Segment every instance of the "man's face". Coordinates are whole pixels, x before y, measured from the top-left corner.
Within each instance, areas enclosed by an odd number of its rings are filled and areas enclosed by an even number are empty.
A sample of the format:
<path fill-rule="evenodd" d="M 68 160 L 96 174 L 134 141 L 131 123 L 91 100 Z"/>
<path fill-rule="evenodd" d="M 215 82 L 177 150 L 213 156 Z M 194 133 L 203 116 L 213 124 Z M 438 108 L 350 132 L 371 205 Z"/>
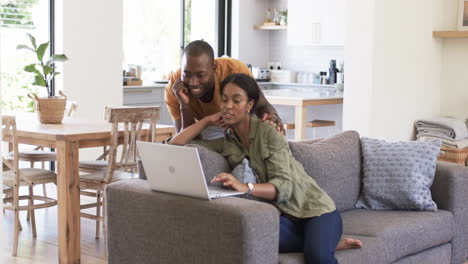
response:
<path fill-rule="evenodd" d="M 196 98 L 200 98 L 206 94 L 210 91 L 214 91 L 214 84 L 215 80 L 214 75 L 214 63 L 207 54 L 203 54 L 199 56 L 190 56 L 184 55 L 182 59 L 181 75 L 181 79 L 184 84 L 188 89 L 190 95 Z"/>

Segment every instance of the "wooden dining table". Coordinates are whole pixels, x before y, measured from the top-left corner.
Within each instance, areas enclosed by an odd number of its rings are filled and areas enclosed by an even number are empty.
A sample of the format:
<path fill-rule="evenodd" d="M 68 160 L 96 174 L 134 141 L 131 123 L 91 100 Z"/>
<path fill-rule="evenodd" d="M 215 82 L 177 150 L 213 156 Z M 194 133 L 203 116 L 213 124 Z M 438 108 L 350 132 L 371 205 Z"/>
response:
<path fill-rule="evenodd" d="M 295 140 L 302 140 L 306 138 L 306 122 L 307 124 L 306 114 L 307 106 L 334 104 L 343 104 L 343 94 L 329 89 L 299 88 L 291 88 L 287 89 L 276 89 L 262 90 L 266 98 L 271 104 L 276 105 L 295 106 Z"/>
<path fill-rule="evenodd" d="M 79 148 L 85 148 L 105 146 L 110 145 L 111 132 L 111 124 L 103 120 L 90 120 L 71 118 L 64 118 L 62 124 L 40 124 L 35 113 L 3 113 L 6 115 L 12 115 L 16 116 L 18 143 L 23 144 L 27 144 L 51 148 L 55 148 L 57 153 L 57 191 L 58 213 L 58 263 L 80 263 L 80 195 L 79 184 L 80 180 L 79 175 Z M 157 125 L 156 130 L 157 135 L 156 140 L 161 141 L 174 134 L 175 130 L 173 126 L 165 125 Z"/>

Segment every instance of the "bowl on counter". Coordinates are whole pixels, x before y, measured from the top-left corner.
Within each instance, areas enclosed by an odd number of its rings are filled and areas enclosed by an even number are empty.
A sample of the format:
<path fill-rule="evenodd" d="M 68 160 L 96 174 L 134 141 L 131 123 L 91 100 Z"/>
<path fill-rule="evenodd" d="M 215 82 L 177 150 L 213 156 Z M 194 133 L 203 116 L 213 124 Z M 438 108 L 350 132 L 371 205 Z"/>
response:
<path fill-rule="evenodd" d="M 154 83 L 159 84 L 166 84 L 170 81 L 168 80 L 156 80 L 158 81 L 153 81 Z"/>

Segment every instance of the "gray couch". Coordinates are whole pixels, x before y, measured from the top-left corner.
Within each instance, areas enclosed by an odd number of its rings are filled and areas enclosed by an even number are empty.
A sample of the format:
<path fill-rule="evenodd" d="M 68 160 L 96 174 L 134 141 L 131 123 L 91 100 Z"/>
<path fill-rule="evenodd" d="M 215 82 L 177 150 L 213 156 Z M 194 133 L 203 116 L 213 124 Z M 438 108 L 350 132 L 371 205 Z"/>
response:
<path fill-rule="evenodd" d="M 152 191 L 145 180 L 137 179 L 110 184 L 106 189 L 109 263 L 221 263 L 225 264 L 252 263 L 303 263 L 302 253 L 278 254 L 278 237 L 279 215 L 275 207 L 267 203 L 234 197 L 207 201 Z M 362 240 L 364 248 L 339 251 L 335 254 L 341 264 L 386 263 L 449 263 L 458 264 L 463 263 L 468 252 L 468 168 L 458 165 L 441 162 L 437 164 L 435 180 L 431 189 L 433 197 L 439 208 L 437 212 L 405 211 L 375 211 L 354 208 L 360 192 L 361 180 L 361 151 L 359 134 L 351 130 L 317 142 L 291 142 L 290 146 L 293 154 L 303 165 L 305 169 L 334 200 L 342 215 L 345 235 Z M 228 165 L 220 155 L 198 146 L 207 179 L 221 171 L 229 171 Z"/>

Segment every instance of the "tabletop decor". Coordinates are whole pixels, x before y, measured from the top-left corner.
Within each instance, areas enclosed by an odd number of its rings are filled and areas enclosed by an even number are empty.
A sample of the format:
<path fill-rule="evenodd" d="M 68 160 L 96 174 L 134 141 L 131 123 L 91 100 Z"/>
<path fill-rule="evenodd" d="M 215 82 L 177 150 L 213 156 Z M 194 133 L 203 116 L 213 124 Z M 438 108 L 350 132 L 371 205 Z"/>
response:
<path fill-rule="evenodd" d="M 47 89 L 47 97 L 39 97 L 33 93 L 28 94 L 29 97 L 34 100 L 34 103 L 40 122 L 44 124 L 60 124 L 63 119 L 67 97 L 62 93 L 58 96 L 52 96 L 50 89 L 50 82 L 60 73 L 56 71 L 55 62 L 63 62 L 69 59 L 63 54 L 57 54 L 51 55 L 49 59 L 44 64 L 44 56 L 49 45 L 49 41 L 38 45 L 37 46 L 35 37 L 30 34 L 27 34 L 31 42 L 31 46 L 25 45 L 18 45 L 16 49 L 25 49 L 34 53 L 37 57 L 37 62 L 25 66 L 23 71 L 35 74 L 33 85 L 44 87 Z"/>

